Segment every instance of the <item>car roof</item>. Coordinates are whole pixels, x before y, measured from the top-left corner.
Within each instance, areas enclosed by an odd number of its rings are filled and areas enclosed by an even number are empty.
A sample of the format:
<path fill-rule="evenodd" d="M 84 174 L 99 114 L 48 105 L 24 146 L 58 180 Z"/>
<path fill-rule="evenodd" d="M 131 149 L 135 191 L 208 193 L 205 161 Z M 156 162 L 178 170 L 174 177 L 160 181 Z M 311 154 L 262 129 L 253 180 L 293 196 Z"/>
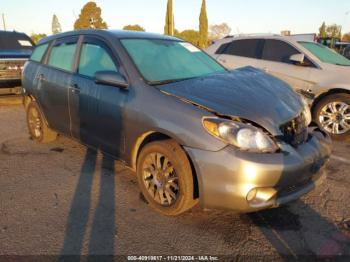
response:
<path fill-rule="evenodd" d="M 39 42 L 39 44 L 43 44 L 54 40 L 59 38 L 73 36 L 86 35 L 99 36 L 105 38 L 121 39 L 125 38 L 146 39 L 157 39 L 168 40 L 179 41 L 180 39 L 170 36 L 160 34 L 144 32 L 133 31 L 119 30 L 110 30 L 90 29 L 83 29 L 85 30 L 81 30 L 71 31 L 50 36 L 43 39 Z"/>

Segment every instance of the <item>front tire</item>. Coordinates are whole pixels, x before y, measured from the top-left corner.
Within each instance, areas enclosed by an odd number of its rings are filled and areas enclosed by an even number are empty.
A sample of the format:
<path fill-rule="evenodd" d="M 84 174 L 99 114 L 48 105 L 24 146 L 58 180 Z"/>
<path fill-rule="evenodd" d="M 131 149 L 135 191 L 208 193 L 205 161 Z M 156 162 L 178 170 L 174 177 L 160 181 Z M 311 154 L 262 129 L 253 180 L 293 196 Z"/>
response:
<path fill-rule="evenodd" d="M 176 216 L 181 214 L 192 208 L 198 202 L 194 198 L 194 186 L 191 167 L 188 159 L 182 148 L 174 140 L 165 140 L 167 141 L 153 142 L 145 146 L 140 153 L 137 164 L 137 177 L 139 186 L 143 195 L 151 207 L 157 212 L 167 216 Z"/>
<path fill-rule="evenodd" d="M 40 143 L 48 143 L 54 141 L 57 137 L 57 133 L 48 127 L 47 123 L 46 123 L 43 115 L 38 105 L 35 101 L 31 101 L 26 108 L 27 118 L 27 124 L 29 132 L 30 135 L 32 139 Z"/>
<path fill-rule="evenodd" d="M 340 93 L 327 96 L 320 101 L 316 106 L 314 110 L 314 118 L 321 128 L 330 134 L 333 140 L 343 141 L 350 140 L 350 94 Z"/>

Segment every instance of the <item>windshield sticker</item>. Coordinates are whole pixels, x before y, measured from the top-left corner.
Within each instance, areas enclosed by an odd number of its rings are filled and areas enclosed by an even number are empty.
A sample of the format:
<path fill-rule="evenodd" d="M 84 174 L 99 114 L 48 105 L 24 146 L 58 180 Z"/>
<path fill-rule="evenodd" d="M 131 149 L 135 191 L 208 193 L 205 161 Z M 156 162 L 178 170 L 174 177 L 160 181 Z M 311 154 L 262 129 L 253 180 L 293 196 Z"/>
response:
<path fill-rule="evenodd" d="M 31 46 L 33 45 L 29 42 L 31 41 L 25 40 L 18 40 L 19 44 L 22 46 Z"/>
<path fill-rule="evenodd" d="M 188 43 L 180 43 L 180 45 L 181 45 L 187 49 L 188 51 L 193 52 L 201 52 L 201 50 L 194 46 Z"/>

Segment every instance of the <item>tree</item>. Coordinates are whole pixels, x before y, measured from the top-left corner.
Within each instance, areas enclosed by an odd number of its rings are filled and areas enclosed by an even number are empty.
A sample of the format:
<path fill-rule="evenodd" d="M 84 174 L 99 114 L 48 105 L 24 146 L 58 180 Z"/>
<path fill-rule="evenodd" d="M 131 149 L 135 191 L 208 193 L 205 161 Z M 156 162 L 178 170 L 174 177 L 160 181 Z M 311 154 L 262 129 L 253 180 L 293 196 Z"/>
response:
<path fill-rule="evenodd" d="M 164 33 L 165 35 L 169 35 L 173 36 L 174 34 L 174 30 L 175 26 L 173 10 L 173 2 L 172 0 L 168 0 L 167 6 L 166 17 L 165 25 L 164 29 Z"/>
<path fill-rule="evenodd" d="M 196 46 L 199 46 L 199 32 L 195 30 L 191 29 L 188 29 L 181 32 L 177 32 L 179 31 L 175 30 L 175 36 L 184 40 L 191 43 Z"/>
<path fill-rule="evenodd" d="M 208 43 L 208 21 L 206 9 L 206 1 L 204 0 L 202 0 L 202 4 L 201 11 L 199 19 L 199 46 L 200 48 L 204 48 L 207 47 Z"/>
<path fill-rule="evenodd" d="M 40 34 L 34 34 L 34 33 L 30 36 L 34 43 L 36 44 L 43 38 L 47 37 L 47 35 L 43 33 L 42 34 L 38 33 Z"/>
<path fill-rule="evenodd" d="M 346 42 L 350 42 L 350 32 L 346 33 L 343 35 L 342 41 Z"/>
<path fill-rule="evenodd" d="M 82 29 L 106 29 L 108 28 L 107 24 L 103 20 L 101 16 L 101 8 L 97 6 L 95 2 L 87 2 L 81 10 L 79 17 L 75 22 L 74 27 L 75 30 Z"/>
<path fill-rule="evenodd" d="M 138 31 L 140 31 L 145 32 L 146 30 L 144 28 L 137 24 L 133 25 L 127 25 L 123 27 L 123 30 Z"/>
<path fill-rule="evenodd" d="M 326 27 L 328 28 L 326 30 L 329 37 L 333 38 L 337 38 L 341 39 L 342 34 L 341 31 L 342 31 L 342 27 L 340 25 L 334 24 Z"/>
<path fill-rule="evenodd" d="M 62 32 L 61 26 L 56 15 L 54 13 L 52 20 L 52 32 L 53 34 L 57 34 Z"/>
<path fill-rule="evenodd" d="M 229 35 L 231 33 L 231 29 L 229 25 L 228 27 L 228 24 L 224 23 L 221 24 L 213 25 L 210 26 L 209 35 L 210 40 L 215 40 L 224 38 L 224 37 Z"/>
<path fill-rule="evenodd" d="M 327 36 L 327 28 L 325 23 L 324 21 L 319 29 L 319 37 L 322 38 L 326 38 Z"/>

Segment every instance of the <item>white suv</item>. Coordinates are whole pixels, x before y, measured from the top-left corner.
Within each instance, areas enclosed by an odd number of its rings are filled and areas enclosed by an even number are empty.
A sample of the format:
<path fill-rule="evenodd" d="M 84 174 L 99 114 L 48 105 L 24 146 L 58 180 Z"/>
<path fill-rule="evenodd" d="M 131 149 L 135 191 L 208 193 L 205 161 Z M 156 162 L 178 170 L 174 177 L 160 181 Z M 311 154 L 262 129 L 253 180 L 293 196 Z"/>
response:
<path fill-rule="evenodd" d="M 297 41 L 291 37 L 284 37 L 276 35 L 269 36 L 248 36 L 228 37 L 218 41 L 208 48 L 207 52 L 227 68 L 232 69 L 247 66 L 251 66 L 259 68 L 283 80 L 291 85 L 295 90 L 312 99 L 312 109 L 314 120 L 336 140 L 346 140 L 350 138 L 350 60 L 338 54 L 325 46 L 312 42 Z"/>

